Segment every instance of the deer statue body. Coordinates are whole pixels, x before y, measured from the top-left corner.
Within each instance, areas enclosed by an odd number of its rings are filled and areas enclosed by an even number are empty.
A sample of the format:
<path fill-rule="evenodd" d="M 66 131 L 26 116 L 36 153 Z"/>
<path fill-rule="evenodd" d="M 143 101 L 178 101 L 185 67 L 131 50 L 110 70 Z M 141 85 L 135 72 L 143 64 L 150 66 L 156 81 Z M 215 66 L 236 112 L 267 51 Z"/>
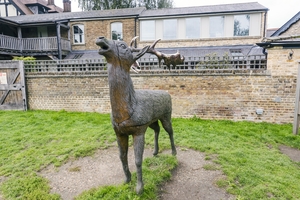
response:
<path fill-rule="evenodd" d="M 111 116 L 112 125 L 116 135 L 119 148 L 120 157 L 125 175 L 125 182 L 127 183 L 131 181 L 131 174 L 128 165 L 128 144 L 130 134 L 133 138 L 135 161 L 137 172 L 137 181 L 136 192 L 140 195 L 143 191 L 142 166 L 144 147 L 144 136 L 147 128 L 149 127 L 153 129 L 155 133 L 154 150 L 153 154 L 156 155 L 159 149 L 158 140 L 160 129 L 158 122 L 160 120 L 164 129 L 168 132 L 171 144 L 172 154 L 176 156 L 176 150 L 173 137 L 173 132 L 171 120 L 172 105 L 170 95 L 164 91 L 142 90 L 134 90 L 133 84 L 130 75 L 130 69 L 137 59 L 144 55 L 148 51 L 149 46 L 142 49 L 135 55 L 132 53 L 138 50 L 134 50 L 125 43 L 121 41 L 117 41 L 109 40 L 103 37 L 99 37 L 95 43 L 100 47 L 99 54 L 104 56 L 106 58 L 108 66 L 108 77 L 110 96 L 111 107 L 112 111 Z"/>

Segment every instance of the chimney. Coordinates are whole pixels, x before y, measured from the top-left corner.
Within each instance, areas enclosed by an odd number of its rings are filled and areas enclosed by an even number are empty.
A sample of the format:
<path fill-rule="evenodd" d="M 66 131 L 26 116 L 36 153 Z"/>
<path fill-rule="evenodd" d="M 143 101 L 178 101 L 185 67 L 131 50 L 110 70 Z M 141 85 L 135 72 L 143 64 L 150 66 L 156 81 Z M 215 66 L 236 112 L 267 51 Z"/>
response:
<path fill-rule="evenodd" d="M 63 12 L 71 12 L 71 1 L 69 0 L 63 0 Z M 50 1 L 52 0 L 48 0 Z"/>
<path fill-rule="evenodd" d="M 54 0 L 48 0 L 48 5 L 54 5 Z"/>

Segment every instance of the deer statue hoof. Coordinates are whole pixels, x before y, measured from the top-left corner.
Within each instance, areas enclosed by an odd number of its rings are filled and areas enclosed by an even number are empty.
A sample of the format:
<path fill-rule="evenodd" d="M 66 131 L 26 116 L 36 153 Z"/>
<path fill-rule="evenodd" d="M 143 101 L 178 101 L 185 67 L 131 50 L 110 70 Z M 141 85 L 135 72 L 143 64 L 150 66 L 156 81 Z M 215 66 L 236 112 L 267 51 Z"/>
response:
<path fill-rule="evenodd" d="M 142 184 L 137 184 L 136 188 L 136 192 L 138 195 L 142 194 L 144 189 L 144 185 Z"/>
<path fill-rule="evenodd" d="M 129 183 L 131 180 L 131 173 L 128 177 L 127 175 L 124 181 L 125 184 Z"/>

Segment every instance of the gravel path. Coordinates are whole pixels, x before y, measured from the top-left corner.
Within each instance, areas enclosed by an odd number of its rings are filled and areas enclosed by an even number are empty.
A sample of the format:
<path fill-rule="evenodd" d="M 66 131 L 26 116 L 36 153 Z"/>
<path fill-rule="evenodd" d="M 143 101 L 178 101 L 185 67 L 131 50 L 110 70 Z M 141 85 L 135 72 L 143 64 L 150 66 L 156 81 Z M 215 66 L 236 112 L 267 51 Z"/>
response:
<path fill-rule="evenodd" d="M 52 189 L 51 192 L 60 194 L 63 200 L 70 200 L 84 191 L 98 186 L 120 184 L 123 182 L 124 176 L 118 154 L 118 150 L 116 146 L 105 150 L 99 150 L 91 157 L 81 158 L 77 160 L 69 162 L 57 169 L 52 166 L 50 166 L 41 172 L 40 174 L 49 180 Z M 177 157 L 179 164 L 173 173 L 171 180 L 161 187 L 160 199 L 165 200 L 174 200 L 195 199 L 207 200 L 234 199 L 234 197 L 226 193 L 225 190 L 219 188 L 215 185 L 215 181 L 223 177 L 222 172 L 221 171 L 204 170 L 202 167 L 213 162 L 205 160 L 205 154 L 195 151 L 186 149 L 182 150 L 179 147 Z M 129 151 L 129 163 L 131 171 L 135 171 L 133 151 L 132 147 Z M 152 156 L 152 150 L 148 149 L 145 149 L 144 157 L 148 157 Z M 171 153 L 167 151 L 166 153 Z"/>

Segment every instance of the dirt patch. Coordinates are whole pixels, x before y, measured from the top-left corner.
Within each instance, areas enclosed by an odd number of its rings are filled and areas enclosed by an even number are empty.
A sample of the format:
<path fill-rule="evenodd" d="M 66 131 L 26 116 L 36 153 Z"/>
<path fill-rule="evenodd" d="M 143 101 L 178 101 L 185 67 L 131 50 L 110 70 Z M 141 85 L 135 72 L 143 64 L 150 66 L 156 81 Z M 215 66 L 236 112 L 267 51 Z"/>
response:
<path fill-rule="evenodd" d="M 286 146 L 283 145 L 279 147 L 280 151 L 290 157 L 290 159 L 296 162 L 300 162 L 300 150 L 298 149 L 293 148 Z"/>
<path fill-rule="evenodd" d="M 50 166 L 43 170 L 40 174 L 49 180 L 51 188 L 51 192 L 60 194 L 63 200 L 70 200 L 77 196 L 83 192 L 92 188 L 107 185 L 114 185 L 123 183 L 124 176 L 118 154 L 119 153 L 117 147 L 113 147 L 105 150 L 99 150 L 92 156 L 78 159 L 78 160 L 68 162 L 59 168 L 55 168 L 54 166 Z M 224 189 L 218 188 L 215 184 L 217 180 L 224 178 L 224 176 L 220 170 L 207 170 L 204 168 L 209 168 L 214 169 L 212 161 L 205 159 L 205 154 L 203 153 L 188 149 L 182 149 L 178 148 L 177 158 L 179 163 L 177 167 L 173 172 L 171 180 L 165 183 L 160 189 L 160 194 L 159 198 L 162 200 L 193 199 L 209 200 L 230 199 L 235 199 L 235 197 L 227 193 Z M 300 162 L 300 150 L 286 146 L 280 146 L 279 148 L 282 153 L 288 155 L 292 161 Z M 135 171 L 133 149 L 129 148 L 129 163 L 131 171 Z M 152 157 L 152 150 L 148 149 L 145 149 L 144 157 Z M 0 183 L 5 181 L 6 177 L 0 177 Z M 168 151 L 164 152 L 170 154 L 170 151 Z M 1 194 L 0 199 L 2 199 Z"/>
<path fill-rule="evenodd" d="M 51 192 L 60 194 L 63 200 L 70 200 L 83 192 L 92 188 L 107 185 L 114 185 L 123 183 L 124 176 L 120 160 L 119 160 L 117 147 L 113 147 L 105 150 L 98 150 L 93 156 L 89 157 L 81 158 L 75 161 L 69 162 L 57 169 L 56 167 L 50 166 L 41 172 L 40 174 L 50 181 Z M 201 199 L 206 200 L 233 199 L 234 197 L 226 193 L 226 191 L 217 187 L 214 183 L 223 176 L 221 171 L 213 170 L 205 170 L 203 167 L 208 164 L 212 164 L 212 162 L 205 160 L 205 155 L 199 152 L 187 149 L 182 149 L 178 148 L 178 153 L 177 158 L 179 163 L 178 167 L 174 170 L 171 180 L 164 184 L 161 188 L 161 192 L 160 199 L 164 200 L 187 199 Z M 129 166 L 131 171 L 135 171 L 133 149 L 129 148 Z M 148 149 L 145 149 L 144 157 L 148 157 L 152 156 L 152 150 Z M 168 151 L 162 153 L 172 153 Z"/>
<path fill-rule="evenodd" d="M 187 150 L 185 151 L 179 151 L 177 158 L 179 163 L 178 167 L 176 168 L 170 181 L 169 181 L 162 187 L 162 191 L 160 199 L 164 200 L 168 200 L 197 199 L 206 200 L 235 199 L 235 197 L 227 193 L 224 189 L 219 188 L 215 185 L 216 181 L 224 177 L 221 171 L 213 170 L 218 167 L 211 161 L 205 160 L 205 154 L 192 150 Z M 212 170 L 205 170 L 206 166 Z"/>

